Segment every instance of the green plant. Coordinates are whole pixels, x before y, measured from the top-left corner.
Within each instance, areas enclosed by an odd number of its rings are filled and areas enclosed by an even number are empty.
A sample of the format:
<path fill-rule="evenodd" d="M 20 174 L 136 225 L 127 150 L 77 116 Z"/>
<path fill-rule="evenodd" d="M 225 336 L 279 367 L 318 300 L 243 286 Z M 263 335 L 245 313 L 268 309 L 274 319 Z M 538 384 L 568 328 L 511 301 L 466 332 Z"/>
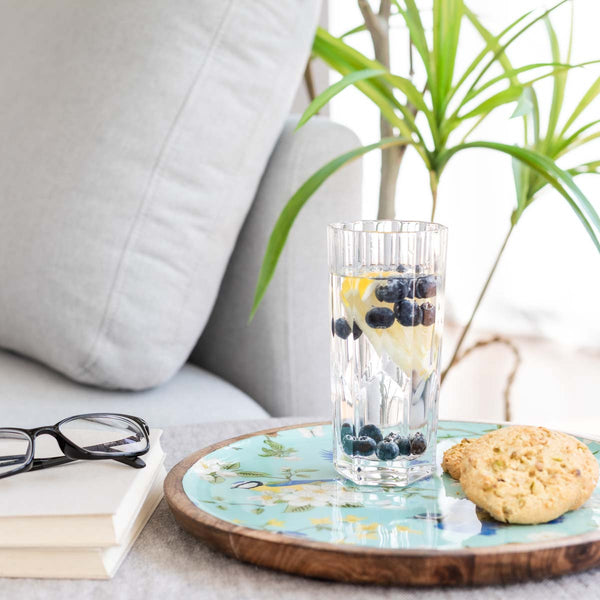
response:
<path fill-rule="evenodd" d="M 582 124 L 581 121 L 590 105 L 600 94 L 600 77 L 596 77 L 571 113 L 563 115 L 564 109 L 564 96 L 569 72 L 565 70 L 552 72 L 553 86 L 552 100 L 545 123 L 541 123 L 539 99 L 534 86 L 525 87 L 512 117 L 523 117 L 524 129 L 524 147 L 532 149 L 553 161 L 564 160 L 572 151 L 600 138 L 600 119 L 593 119 Z M 476 302 L 470 317 L 462 331 L 451 358 L 442 376 L 442 382 L 450 369 L 466 354 L 470 352 L 472 347 L 461 353 L 464 342 L 513 231 L 524 212 L 541 194 L 550 181 L 514 158 L 512 163 L 515 187 L 516 207 L 511 215 L 508 230 Z M 585 174 L 600 174 L 600 160 L 571 165 L 564 170 L 573 178 Z M 553 61 L 559 63 L 561 59 L 561 51 L 557 35 L 549 17 L 545 15 L 544 19 Z M 565 63 L 570 61 L 573 38 L 573 12 L 571 12 L 571 25 Z M 506 412 L 510 417 L 509 393 L 505 394 Z M 512 349 L 518 361 L 518 352 L 513 345 Z M 501 338 L 495 337 L 493 341 L 506 342 Z"/>
<path fill-rule="evenodd" d="M 599 251 L 600 217 L 574 181 L 576 174 L 597 170 L 598 163 L 588 163 L 569 170 L 557 166 L 556 159 L 572 148 L 598 136 L 588 132 L 596 122 L 572 132 L 573 122 L 600 91 L 600 84 L 597 80 L 560 132 L 556 131 L 568 69 L 578 66 L 569 64 L 569 53 L 562 63 L 556 39 L 548 15 L 568 0 L 563 0 L 538 16 L 526 12 L 497 35 L 489 32 L 462 0 L 433 0 L 432 31 L 428 34 L 415 0 L 381 0 L 378 13 L 374 12 L 367 0 L 357 0 L 366 23 L 337 38 L 321 28 L 317 30 L 312 52 L 341 75 L 342 79 L 314 99 L 298 123 L 300 127 L 334 96 L 352 84 L 377 106 L 381 115 L 381 139 L 373 144 L 357 148 L 334 159 L 317 171 L 296 191 L 279 216 L 270 238 L 258 280 L 251 318 L 257 309 L 269 283 L 293 222 L 304 204 L 329 176 L 350 161 L 372 150 L 382 149 L 382 184 L 380 190 L 379 218 L 393 218 L 395 214 L 395 188 L 401 161 L 407 148 L 413 148 L 428 170 L 432 199 L 431 220 L 435 218 L 440 177 L 455 154 L 471 148 L 484 148 L 503 153 L 513 158 L 517 180 L 517 206 L 511 218 L 511 231 L 538 192 L 548 184 L 558 191 L 579 218 Z M 494 141 L 470 140 L 480 123 L 499 107 L 518 101 L 516 113 L 526 120 L 525 129 L 534 128 L 532 142 L 517 146 Z M 390 71 L 388 26 L 391 18 L 400 19 L 406 27 L 426 82 L 421 92 L 409 77 L 398 76 Z M 552 43 L 552 61 L 513 67 L 505 51 L 535 24 L 545 21 Z M 461 29 L 464 22 L 470 23 L 482 37 L 482 49 L 461 73 L 457 72 L 456 61 Z M 554 91 L 547 132 L 541 138 L 534 83 L 548 77 L 553 77 Z M 370 31 L 377 60 L 368 58 L 345 41 L 351 34 L 364 29 Z M 473 319 L 470 319 L 451 363 L 457 362 L 461 345 Z M 497 260 L 474 310 L 474 316 L 496 267 Z M 501 72 L 493 76 L 492 67 L 500 65 Z"/>

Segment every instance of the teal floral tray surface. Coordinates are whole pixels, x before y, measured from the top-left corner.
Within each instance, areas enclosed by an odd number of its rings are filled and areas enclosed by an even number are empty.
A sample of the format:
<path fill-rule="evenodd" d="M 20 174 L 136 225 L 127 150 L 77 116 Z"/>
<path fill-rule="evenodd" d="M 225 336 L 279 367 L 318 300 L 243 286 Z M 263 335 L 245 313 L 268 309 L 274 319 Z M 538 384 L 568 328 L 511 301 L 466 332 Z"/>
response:
<path fill-rule="evenodd" d="M 198 508 L 224 521 L 250 528 L 314 541 L 391 549 L 436 549 L 449 550 L 470 547 L 498 546 L 503 544 L 546 541 L 600 530 L 600 485 L 585 506 L 545 525 L 508 525 L 497 522 L 464 497 L 460 484 L 439 470 L 436 475 L 403 489 L 361 488 L 339 477 L 332 465 L 332 429 L 328 424 L 283 430 L 269 435 L 256 435 L 222 447 L 203 457 L 188 470 L 183 479 L 183 490 Z M 477 437 L 498 427 L 490 424 L 442 421 L 438 433 L 438 465 L 444 451 L 465 437 Z M 595 456 L 600 462 L 600 442 L 583 439 Z"/>

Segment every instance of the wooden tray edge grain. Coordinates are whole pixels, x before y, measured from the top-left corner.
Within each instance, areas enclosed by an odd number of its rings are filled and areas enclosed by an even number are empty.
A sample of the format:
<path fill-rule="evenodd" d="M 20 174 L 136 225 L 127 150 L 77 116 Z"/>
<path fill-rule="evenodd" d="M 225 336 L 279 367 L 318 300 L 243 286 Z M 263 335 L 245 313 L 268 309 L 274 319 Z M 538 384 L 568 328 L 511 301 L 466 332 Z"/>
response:
<path fill-rule="evenodd" d="M 239 560 L 272 569 L 314 578 L 365 584 L 423 586 L 465 586 L 499 584 L 533 580 L 579 572 L 600 566 L 600 531 L 555 540 L 481 548 L 468 548 L 457 550 L 395 550 L 347 546 L 300 539 L 232 524 L 214 517 L 195 506 L 183 491 L 182 479 L 190 467 L 202 457 L 222 447 L 250 437 L 271 434 L 290 429 L 328 424 L 328 421 L 272 428 L 228 439 L 205 448 L 185 458 L 170 471 L 164 483 L 165 498 L 176 519 L 184 529 L 210 546 Z"/>

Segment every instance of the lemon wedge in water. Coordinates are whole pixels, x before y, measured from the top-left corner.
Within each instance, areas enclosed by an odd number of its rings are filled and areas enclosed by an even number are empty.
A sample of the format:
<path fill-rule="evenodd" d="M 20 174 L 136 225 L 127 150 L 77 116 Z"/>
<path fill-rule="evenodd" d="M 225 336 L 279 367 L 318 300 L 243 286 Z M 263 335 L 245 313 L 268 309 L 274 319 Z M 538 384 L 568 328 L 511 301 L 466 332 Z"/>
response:
<path fill-rule="evenodd" d="M 366 313 L 374 307 L 384 307 L 393 310 L 393 304 L 379 301 L 375 295 L 376 288 L 384 282 L 386 277 L 397 276 L 396 272 L 371 272 L 359 277 L 344 277 L 341 286 L 341 298 L 348 321 L 357 323 L 379 356 L 382 357 L 384 353 L 409 376 L 416 376 L 420 379 L 427 378 L 436 366 L 439 342 L 436 338 L 434 327 L 421 325 L 406 327 L 395 321 L 392 326 L 386 329 L 375 329 L 368 326 L 365 319 Z M 419 303 L 423 301 L 414 300 Z"/>

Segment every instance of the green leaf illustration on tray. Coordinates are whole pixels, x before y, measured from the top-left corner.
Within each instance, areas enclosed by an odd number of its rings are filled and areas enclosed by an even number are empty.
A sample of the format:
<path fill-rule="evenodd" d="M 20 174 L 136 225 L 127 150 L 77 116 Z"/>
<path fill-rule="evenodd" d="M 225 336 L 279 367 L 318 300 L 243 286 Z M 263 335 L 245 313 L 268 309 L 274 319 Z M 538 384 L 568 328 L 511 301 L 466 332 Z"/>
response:
<path fill-rule="evenodd" d="M 264 445 L 261 454 L 258 456 L 265 457 L 288 458 L 295 454 L 296 450 L 293 448 L 287 448 L 281 444 L 273 440 L 266 436 L 264 440 Z"/>
<path fill-rule="evenodd" d="M 194 504 L 211 515 L 234 524 L 288 536 L 324 542 L 396 549 L 480 547 L 558 539 L 600 529 L 600 487 L 584 507 L 547 524 L 532 526 L 509 525 L 497 522 L 465 498 L 459 483 L 441 473 L 402 490 L 361 488 L 339 478 L 332 465 L 331 427 L 327 425 L 283 430 L 276 435 L 250 437 L 213 451 L 193 465 L 183 478 L 184 491 Z M 441 422 L 438 434 L 438 458 L 448 448 L 465 437 L 476 437 L 496 429 L 497 425 L 462 422 Z M 594 454 L 600 462 L 600 442 L 583 440 Z"/>

